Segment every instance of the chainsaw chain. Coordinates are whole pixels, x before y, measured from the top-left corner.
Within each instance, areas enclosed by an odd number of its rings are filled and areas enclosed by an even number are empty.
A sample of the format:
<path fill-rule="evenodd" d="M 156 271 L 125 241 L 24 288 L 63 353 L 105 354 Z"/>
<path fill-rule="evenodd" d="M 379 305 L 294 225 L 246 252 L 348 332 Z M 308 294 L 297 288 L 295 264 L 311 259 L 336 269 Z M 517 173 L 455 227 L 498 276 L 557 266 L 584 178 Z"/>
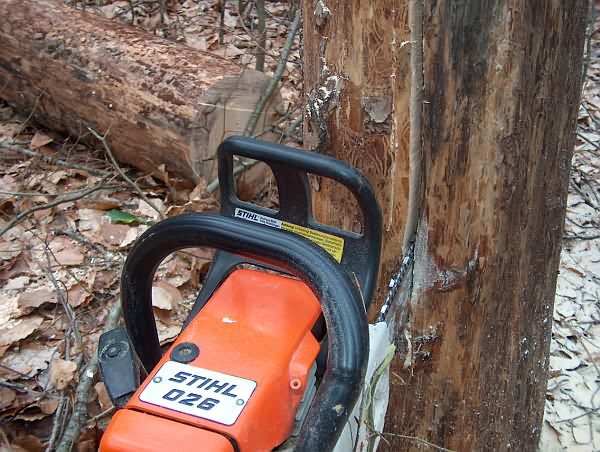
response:
<path fill-rule="evenodd" d="M 414 260 L 414 241 L 410 246 L 407 252 L 403 258 L 400 267 L 394 276 L 390 280 L 388 286 L 388 291 L 385 300 L 378 317 L 377 322 L 385 321 L 387 315 L 399 289 L 410 269 Z"/>

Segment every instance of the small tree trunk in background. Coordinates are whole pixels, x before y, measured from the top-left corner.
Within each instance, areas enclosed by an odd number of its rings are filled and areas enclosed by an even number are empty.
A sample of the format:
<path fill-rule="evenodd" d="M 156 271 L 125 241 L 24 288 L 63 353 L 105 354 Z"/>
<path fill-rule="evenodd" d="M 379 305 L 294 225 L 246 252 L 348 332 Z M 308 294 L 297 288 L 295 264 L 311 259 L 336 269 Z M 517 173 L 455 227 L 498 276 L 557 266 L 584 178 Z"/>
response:
<path fill-rule="evenodd" d="M 266 40 L 265 9 L 265 4 L 264 0 L 256 0 L 256 6 L 258 22 L 257 29 L 257 37 L 256 60 L 256 70 L 264 73 L 265 55 Z"/>
<path fill-rule="evenodd" d="M 117 159 L 163 178 L 168 174 L 171 183 L 182 182 L 191 183 L 203 178 L 211 181 L 216 175 L 215 153 L 218 145 L 229 134 L 242 133 L 268 80 L 264 74 L 243 68 L 225 59 L 156 37 L 141 30 L 64 6 L 61 1 L 43 0 L 1 0 L 0 17 L 5 18 L 0 27 L 0 96 L 27 113 L 33 111 L 36 119 L 49 128 L 69 133 L 76 137 L 86 134 L 88 125 L 101 134 L 108 132 L 107 140 Z M 274 95 L 258 122 L 257 133 L 271 122 L 278 94 Z"/>
<path fill-rule="evenodd" d="M 407 311 L 409 323 L 396 325 L 396 339 L 408 336 L 407 346 L 401 349 L 394 365 L 386 431 L 404 436 L 388 436 L 391 451 L 422 450 L 423 444 L 405 437 L 417 437 L 456 451 L 536 451 L 541 431 L 556 280 L 575 127 L 581 86 L 581 70 L 587 2 L 494 0 L 424 0 L 424 91 L 422 140 L 424 196 L 416 239 L 412 294 Z M 306 74 L 312 145 L 346 160 L 365 171 L 377 187 L 386 222 L 384 264 L 394 246 L 389 234 L 402 228 L 405 196 L 392 203 L 384 196 L 389 187 L 406 187 L 407 141 L 382 140 L 380 149 L 371 146 L 373 135 L 362 95 L 380 69 L 389 75 L 407 74 L 408 49 L 397 54 L 398 60 L 372 58 L 373 53 L 384 53 L 395 36 L 407 41 L 407 17 L 403 13 L 387 24 L 391 9 L 382 9 L 387 2 L 304 1 Z M 328 220 L 348 224 L 348 210 L 319 203 Z M 311 108 L 318 85 L 330 104 L 320 103 L 321 121 Z M 407 124 L 406 109 L 395 107 L 390 114 L 392 125 Z M 409 96 L 406 83 L 399 92 L 388 88 L 383 95 L 392 93 L 396 102 Z M 391 168 L 390 161 L 396 170 L 379 181 L 373 168 Z M 316 23 L 325 4 L 330 14 L 321 26 Z M 368 43 L 378 38 L 379 46 Z"/>
<path fill-rule="evenodd" d="M 305 141 L 308 148 L 316 149 L 348 162 L 363 171 L 374 187 L 380 204 L 384 211 L 384 243 L 378 297 L 380 302 L 389 278 L 399 265 L 408 194 L 409 86 L 409 47 L 401 44 L 409 39 L 407 20 L 407 0 L 387 0 L 368 2 L 358 0 L 344 1 L 322 1 L 304 0 L 304 88 L 308 99 Z M 315 212 L 320 221 L 353 230 L 360 229 L 360 215 L 352 199 L 333 182 L 322 180 L 319 192 L 315 193 Z"/>

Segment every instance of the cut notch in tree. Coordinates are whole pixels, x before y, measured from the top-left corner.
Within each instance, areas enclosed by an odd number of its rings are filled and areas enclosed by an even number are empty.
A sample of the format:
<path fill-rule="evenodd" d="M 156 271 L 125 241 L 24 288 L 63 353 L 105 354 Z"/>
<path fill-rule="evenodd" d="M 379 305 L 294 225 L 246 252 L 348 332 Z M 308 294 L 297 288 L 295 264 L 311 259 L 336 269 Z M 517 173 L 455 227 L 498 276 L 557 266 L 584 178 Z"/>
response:
<path fill-rule="evenodd" d="M 35 119 L 49 128 L 69 133 L 76 137 L 85 136 L 88 126 L 104 135 L 116 158 L 175 184 L 197 182 L 201 179 L 210 180 L 216 175 L 216 161 L 214 157 L 218 144 L 229 134 L 242 134 L 269 79 L 265 74 L 252 70 L 247 70 L 223 58 L 157 37 L 138 29 L 73 9 L 53 0 L 7 0 L 0 3 L 0 16 L 9 18 L 0 29 L 0 96 L 24 111 L 33 111 Z M 258 131 L 269 127 L 279 103 L 279 94 L 275 91 L 258 122 Z"/>

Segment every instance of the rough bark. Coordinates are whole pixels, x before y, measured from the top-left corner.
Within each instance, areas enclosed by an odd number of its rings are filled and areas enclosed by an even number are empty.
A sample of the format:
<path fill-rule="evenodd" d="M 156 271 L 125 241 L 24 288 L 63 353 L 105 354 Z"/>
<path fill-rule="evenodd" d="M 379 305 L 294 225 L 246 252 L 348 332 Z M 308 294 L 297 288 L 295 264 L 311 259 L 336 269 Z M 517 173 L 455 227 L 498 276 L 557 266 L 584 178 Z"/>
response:
<path fill-rule="evenodd" d="M 499 0 L 424 0 L 424 87 L 423 122 L 424 197 L 417 235 L 412 295 L 409 306 L 409 323 L 396 329 L 397 339 L 407 332 L 410 340 L 395 364 L 386 431 L 404 436 L 389 436 L 390 450 L 422 450 L 423 444 L 405 437 L 416 437 L 456 451 L 536 451 L 542 422 L 554 295 L 580 88 L 586 2 Z M 305 29 L 305 50 L 325 48 L 324 61 L 308 60 L 306 70 L 314 79 L 323 65 L 336 68 L 339 61 L 366 74 L 391 66 L 389 60 L 368 70 L 358 48 L 366 48 L 372 21 L 384 22 L 382 9 L 374 19 L 362 8 L 348 6 L 365 2 L 326 1 L 332 14 L 319 36 L 315 34 L 315 1 L 305 0 L 305 15 L 311 28 Z M 336 154 L 369 173 L 374 161 L 372 148 L 350 151 L 338 149 L 349 142 L 338 139 L 354 124 L 355 142 L 365 141 L 371 134 L 357 120 L 361 99 L 344 92 L 360 91 L 367 78 L 359 79 L 348 70 L 338 74 L 347 78 L 320 136 L 329 138 L 325 148 L 337 148 Z M 393 214 L 401 224 L 403 210 L 391 213 L 378 184 L 386 218 Z M 326 212 L 331 219 L 347 216 L 346 210 L 335 207 Z M 344 53 L 328 53 L 346 40 L 349 44 Z M 393 24 L 382 30 L 383 39 L 392 40 Z M 406 18 L 395 22 L 396 30 L 406 30 Z M 392 119 L 405 115 L 404 111 L 395 108 Z M 406 168 L 407 162 L 395 162 L 396 167 Z M 400 184 L 391 174 L 387 183 Z M 395 153 L 397 160 L 407 154 Z"/>
<path fill-rule="evenodd" d="M 61 1 L 43 0 L 2 0 L 0 7 L 0 96 L 27 112 L 34 111 L 35 118 L 46 126 L 80 137 L 89 125 L 100 133 L 108 132 L 108 142 L 118 159 L 164 178 L 166 172 L 171 181 L 197 181 L 200 177 L 211 179 L 215 176 L 216 164 L 213 158 L 217 146 L 227 134 L 242 132 L 268 79 L 264 74 L 248 70 L 220 57 L 156 37 L 141 30 L 64 6 Z M 270 103 L 259 123 L 258 133 L 273 115 L 274 104 Z"/>
<path fill-rule="evenodd" d="M 496 0 L 459 3 L 426 1 L 425 6 L 425 101 L 423 119 L 424 159 L 428 165 L 423 210 L 418 233 L 410 330 L 413 354 L 411 367 L 400 375 L 406 383 L 394 392 L 395 411 L 393 428 L 457 450 L 536 450 L 542 421 L 553 304 L 574 135 L 579 100 L 586 7 L 585 2 Z M 398 442 L 395 446 L 403 448 L 410 444 Z"/>
<path fill-rule="evenodd" d="M 407 19 L 407 0 L 386 0 L 371 2 L 357 0 L 341 1 L 324 1 L 304 0 L 304 75 L 305 91 L 308 98 L 305 141 L 306 146 L 345 160 L 363 171 L 374 187 L 379 201 L 384 210 L 384 242 L 378 300 L 382 302 L 382 295 L 391 275 L 399 267 L 403 231 L 408 197 L 409 83 L 409 46 L 403 45 L 409 38 Z M 315 195 L 315 214 L 320 221 L 351 230 L 360 230 L 360 215 L 351 197 L 336 184 L 323 181 Z M 375 303 L 374 310 L 381 304 Z"/>

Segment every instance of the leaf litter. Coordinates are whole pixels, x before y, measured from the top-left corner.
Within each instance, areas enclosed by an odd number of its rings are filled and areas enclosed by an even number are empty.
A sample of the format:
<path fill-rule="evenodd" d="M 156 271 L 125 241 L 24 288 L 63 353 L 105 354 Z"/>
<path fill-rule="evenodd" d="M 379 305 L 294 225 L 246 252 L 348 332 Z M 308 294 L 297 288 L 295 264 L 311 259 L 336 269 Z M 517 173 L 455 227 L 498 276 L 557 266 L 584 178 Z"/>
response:
<path fill-rule="evenodd" d="M 0 160 L 0 231 L 21 212 L 34 211 L 0 235 L 0 450 L 41 451 L 50 445 L 53 428 L 64 429 L 64 421 L 71 413 L 73 392 L 90 357 L 96 353 L 96 345 L 110 307 L 119 300 L 119 275 L 128 250 L 139 236 L 158 219 L 158 214 L 127 184 L 120 180 L 100 146 L 90 147 L 81 143 L 79 137 L 62 137 L 29 123 L 26 113 L 22 116 L 0 100 L 0 145 L 3 154 Z M 255 11 L 250 7 L 240 14 L 237 2 L 226 2 L 222 43 L 220 36 L 220 2 L 204 0 L 167 1 L 167 10 L 162 24 L 157 1 L 68 1 L 71 5 L 132 25 L 201 50 L 216 53 L 251 68 L 256 60 Z M 213 252 L 207 249 L 188 249 L 169 256 L 158 269 L 153 288 L 153 303 L 160 344 L 167 346 L 176 337 L 206 275 Z M 201 180 L 195 191 L 175 189 L 133 169 L 122 165 L 161 212 L 169 216 L 189 211 L 218 210 L 216 195 L 202 196 L 207 183 Z M 285 108 L 284 115 L 272 128 L 282 142 L 289 144 L 301 142 L 301 131 L 289 127 L 302 116 L 299 38 L 296 39 L 281 86 Z M 97 381 L 88 401 L 89 422 L 84 426 L 78 445 L 79 450 L 97 450 L 98 439 L 109 421 L 113 408 L 103 383 Z M 288 14 L 288 2 L 268 2 L 265 71 L 273 73 L 292 18 Z M 100 190 L 54 207 L 35 210 L 67 194 L 81 192 L 96 184 L 102 184 Z M 68 165 L 55 165 L 43 159 L 29 158 L 11 149 L 16 147 L 32 150 L 51 159 L 60 159 Z M 259 194 L 262 203 L 276 203 L 276 194 L 269 183 Z M 100 174 L 113 175 L 107 181 Z"/>
<path fill-rule="evenodd" d="M 544 421 L 539 450 L 551 452 L 600 450 L 600 219 L 600 29 L 596 21 L 591 39 L 590 58 L 578 120 L 577 139 L 569 189 L 563 246 L 556 289 L 549 366 L 549 377 L 546 394 Z"/>

